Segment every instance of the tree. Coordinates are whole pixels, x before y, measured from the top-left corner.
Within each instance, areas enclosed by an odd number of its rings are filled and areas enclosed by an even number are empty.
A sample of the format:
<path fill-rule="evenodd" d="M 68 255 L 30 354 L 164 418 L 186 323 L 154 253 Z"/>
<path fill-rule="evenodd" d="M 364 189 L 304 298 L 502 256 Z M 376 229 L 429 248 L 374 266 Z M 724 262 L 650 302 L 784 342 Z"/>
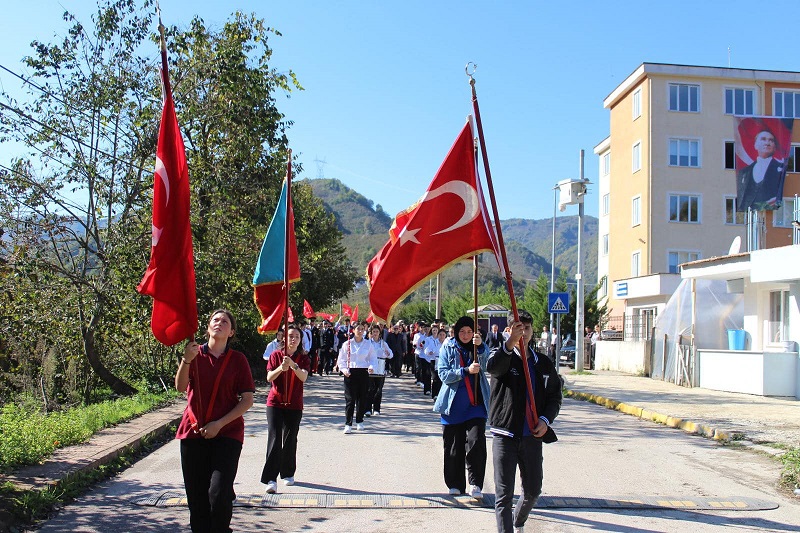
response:
<path fill-rule="evenodd" d="M 120 0 L 99 5 L 92 27 L 85 27 L 68 13 L 63 17 L 73 25 L 60 44 L 32 43 L 33 55 L 24 60 L 32 75 L 33 100 L 20 104 L 5 94 L 0 130 L 4 138 L 19 142 L 29 150 L 15 159 L 0 180 L 0 196 L 4 204 L 17 206 L 0 214 L 1 226 L 8 229 L 13 245 L 3 240 L 3 253 L 13 274 L 4 278 L 11 296 L 11 320 L 3 334 L 10 336 L 12 350 L 19 354 L 51 344 L 64 359 L 81 352 L 95 373 L 117 394 L 130 394 L 136 390 L 117 375 L 126 360 L 117 348 L 120 338 L 109 318 L 114 311 L 131 309 L 131 299 L 120 284 L 119 272 L 132 265 L 129 247 L 137 239 L 128 232 L 145 197 L 146 170 L 153 148 L 153 124 L 143 127 L 153 107 L 145 98 L 149 67 L 134 51 L 146 42 L 152 16 L 145 12 L 152 4 L 146 0 L 140 12 L 131 0 Z M 20 289 L 27 285 L 38 297 L 26 298 Z M 42 310 L 41 301 L 51 303 Z"/>
<path fill-rule="evenodd" d="M 149 326 L 151 300 L 134 292 L 147 264 L 151 243 L 151 198 L 154 156 L 161 105 L 160 81 L 152 60 L 155 42 L 151 0 L 102 0 L 90 26 L 65 13 L 71 28 L 61 43 L 33 43 L 34 54 L 29 58 L 31 102 L 18 103 L 5 94 L 0 117 L 0 140 L 14 140 L 27 147 L 0 173 L 0 227 L 7 237 L 0 240 L 0 294 L 4 300 L 0 328 L 0 369 L 8 369 L 7 386 L 21 388 L 47 380 L 72 399 L 79 390 L 88 402 L 99 378 L 118 395 L 136 391 L 132 384 L 171 377 L 179 348 L 164 348 L 153 339 Z M 200 317 L 217 307 L 229 307 L 239 319 L 238 337 L 245 352 L 260 353 L 264 343 L 255 331 L 259 320 L 250 283 L 261 244 L 273 212 L 285 172 L 290 122 L 277 109 L 276 96 L 301 88 L 292 72 L 281 73 L 270 67 L 269 39 L 281 35 L 254 16 L 237 13 L 219 30 L 211 31 L 196 17 L 186 29 L 167 29 L 171 76 L 178 117 L 186 143 L 192 196 L 192 220 Z M 355 275 L 341 245 L 341 237 L 332 219 L 305 185 L 294 185 L 297 232 L 303 280 L 292 289 L 293 306 L 305 298 L 321 308 L 342 296 L 353 286 Z"/>

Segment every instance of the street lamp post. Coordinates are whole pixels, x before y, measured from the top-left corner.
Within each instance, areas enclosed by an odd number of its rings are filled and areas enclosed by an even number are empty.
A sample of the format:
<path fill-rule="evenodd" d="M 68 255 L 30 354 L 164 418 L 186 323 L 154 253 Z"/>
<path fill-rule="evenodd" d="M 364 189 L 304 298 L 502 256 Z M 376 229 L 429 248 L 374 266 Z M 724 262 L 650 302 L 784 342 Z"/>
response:
<path fill-rule="evenodd" d="M 579 208 L 578 223 L 578 239 L 577 248 L 578 254 L 576 278 L 577 285 L 576 306 L 575 370 L 579 372 L 583 370 L 584 356 L 583 336 L 584 308 L 584 295 L 582 273 L 583 262 L 582 251 L 582 242 L 584 207 L 584 200 L 589 182 L 584 178 L 583 171 L 584 150 L 580 150 L 580 162 L 579 167 L 580 179 L 576 180 L 565 179 L 559 182 L 558 186 L 560 190 L 560 210 L 564 211 L 567 205 L 578 204 Z"/>
<path fill-rule="evenodd" d="M 558 201 L 557 202 L 559 186 L 557 185 L 553 187 L 554 195 L 554 204 L 552 224 L 552 238 L 551 261 L 550 291 L 551 293 L 555 292 L 555 250 L 556 228 L 556 221 Z M 554 313 L 550 313 L 549 327 L 550 335 L 554 335 L 556 331 L 554 328 L 555 317 Z M 553 354 L 554 361 L 558 364 L 558 353 Z M 557 346 L 560 346 L 560 339 L 557 339 Z M 552 344 L 548 338 L 548 345 Z"/>

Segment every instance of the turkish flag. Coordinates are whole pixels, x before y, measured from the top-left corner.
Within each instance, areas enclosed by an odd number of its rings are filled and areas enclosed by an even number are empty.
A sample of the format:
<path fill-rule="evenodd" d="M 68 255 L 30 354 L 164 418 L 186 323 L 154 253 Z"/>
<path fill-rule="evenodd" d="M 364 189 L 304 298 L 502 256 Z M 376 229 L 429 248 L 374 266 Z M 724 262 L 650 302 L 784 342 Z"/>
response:
<path fill-rule="evenodd" d="M 316 314 L 319 317 L 330 322 L 333 322 L 337 316 L 336 314 L 328 314 L 320 312 Z"/>
<path fill-rule="evenodd" d="M 358 322 L 358 305 L 356 305 L 352 312 L 351 319 L 354 323 Z"/>
<path fill-rule="evenodd" d="M 342 305 L 342 315 L 349 318 L 352 318 L 352 314 L 353 310 L 352 309 L 348 304 L 344 303 Z"/>
<path fill-rule="evenodd" d="M 307 300 L 304 300 L 303 309 L 303 313 L 306 318 L 312 318 L 317 316 L 313 309 Z"/>
<path fill-rule="evenodd" d="M 287 309 L 288 321 L 290 323 L 294 323 L 295 320 L 294 319 L 293 313 L 291 307 L 288 307 Z"/>
<path fill-rule="evenodd" d="M 137 292 L 153 297 L 151 328 L 156 339 L 164 345 L 171 346 L 185 339 L 193 337 L 198 328 L 195 275 L 193 263 L 193 249 L 190 222 L 190 199 L 189 178 L 184 146 L 177 119 L 166 66 L 166 52 L 162 52 L 162 74 L 164 98 L 158 141 L 154 179 L 151 259 L 143 278 L 137 287 Z"/>
<path fill-rule="evenodd" d="M 366 320 L 367 323 L 372 323 L 374 320 L 374 315 L 372 311 L 370 311 L 370 312 L 365 320 Z"/>
<path fill-rule="evenodd" d="M 497 242 L 487 211 L 476 169 L 476 164 L 471 127 L 466 123 L 422 198 L 412 206 L 397 215 L 389 232 L 389 240 L 367 266 L 367 275 L 370 286 L 369 301 L 374 316 L 388 323 L 396 305 L 425 281 L 457 262 L 484 252 L 491 252 L 497 257 Z"/>

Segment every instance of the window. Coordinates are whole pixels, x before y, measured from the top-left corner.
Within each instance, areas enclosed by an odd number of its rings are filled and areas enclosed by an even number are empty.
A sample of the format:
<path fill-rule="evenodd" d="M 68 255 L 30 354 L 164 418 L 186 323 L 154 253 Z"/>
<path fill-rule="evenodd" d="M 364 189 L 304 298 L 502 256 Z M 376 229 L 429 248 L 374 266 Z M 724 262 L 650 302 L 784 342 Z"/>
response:
<path fill-rule="evenodd" d="M 669 86 L 669 110 L 681 112 L 699 112 L 699 85 L 695 85 L 672 83 Z"/>
<path fill-rule="evenodd" d="M 633 145 L 632 154 L 632 172 L 638 172 L 641 168 L 641 142 L 638 142 Z"/>
<path fill-rule="evenodd" d="M 730 88 L 725 88 L 725 114 L 734 115 L 754 115 L 754 89 Z"/>
<path fill-rule="evenodd" d="M 688 195 L 675 195 L 673 194 L 669 196 L 669 221 L 674 222 L 695 223 L 699 223 L 700 200 L 700 196 Z"/>
<path fill-rule="evenodd" d="M 794 118 L 800 118 L 800 92 L 786 91 L 775 91 L 774 96 L 774 115 L 779 117 Z"/>
<path fill-rule="evenodd" d="M 735 143 L 732 141 L 724 141 L 724 169 L 735 170 Z"/>
<path fill-rule="evenodd" d="M 607 152 L 603 155 L 602 160 L 602 173 L 605 177 L 606 176 L 610 174 L 610 152 Z"/>
<path fill-rule="evenodd" d="M 700 252 L 684 251 L 674 251 L 668 253 L 668 273 L 680 273 L 679 265 L 688 262 L 700 259 Z"/>
<path fill-rule="evenodd" d="M 787 165 L 787 172 L 800 172 L 800 145 L 793 145 L 791 146 Z"/>
<path fill-rule="evenodd" d="M 636 252 L 632 253 L 631 260 L 631 277 L 638 277 L 640 274 L 640 252 Z"/>
<path fill-rule="evenodd" d="M 632 199 L 632 226 L 637 226 L 641 224 L 641 196 L 637 196 Z"/>
<path fill-rule="evenodd" d="M 609 215 L 610 209 L 610 195 L 611 194 L 607 193 L 603 195 L 602 200 L 602 215 L 606 216 Z"/>
<path fill-rule="evenodd" d="M 694 167 L 700 167 L 700 162 L 699 158 L 700 144 L 699 140 L 684 139 L 670 139 L 669 144 L 669 166 Z"/>
<path fill-rule="evenodd" d="M 605 233 L 602 237 L 602 255 L 606 257 L 609 253 L 609 235 Z"/>
<path fill-rule="evenodd" d="M 737 212 L 736 207 L 736 197 L 725 197 L 725 224 L 729 224 L 742 225 L 746 223 L 746 212 Z"/>
<path fill-rule="evenodd" d="M 789 340 L 789 291 L 783 290 L 770 291 L 769 298 L 769 306 L 770 312 L 766 342 L 768 343 L 785 341 Z"/>
<path fill-rule="evenodd" d="M 604 298 L 607 296 L 608 292 L 607 282 L 607 278 L 605 275 L 600 281 L 600 288 L 598 289 L 597 298 L 599 299 Z"/>
<path fill-rule="evenodd" d="M 641 89 L 637 89 L 632 96 L 632 110 L 633 112 L 632 117 L 634 120 L 641 116 Z"/>
<path fill-rule="evenodd" d="M 773 212 L 773 227 L 781 227 L 790 228 L 791 224 L 794 219 L 795 203 L 793 196 L 792 198 L 783 198 L 782 206 Z"/>

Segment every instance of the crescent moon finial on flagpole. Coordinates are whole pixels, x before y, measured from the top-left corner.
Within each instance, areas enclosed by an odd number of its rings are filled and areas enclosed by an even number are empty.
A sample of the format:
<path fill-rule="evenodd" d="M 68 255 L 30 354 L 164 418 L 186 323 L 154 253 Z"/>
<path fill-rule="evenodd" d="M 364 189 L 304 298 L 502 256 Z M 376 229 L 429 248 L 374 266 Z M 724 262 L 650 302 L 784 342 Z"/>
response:
<path fill-rule="evenodd" d="M 467 63 L 465 67 L 465 71 L 466 75 L 470 78 L 470 82 L 474 82 L 474 73 L 476 72 L 478 65 L 475 63 L 471 61 Z"/>

